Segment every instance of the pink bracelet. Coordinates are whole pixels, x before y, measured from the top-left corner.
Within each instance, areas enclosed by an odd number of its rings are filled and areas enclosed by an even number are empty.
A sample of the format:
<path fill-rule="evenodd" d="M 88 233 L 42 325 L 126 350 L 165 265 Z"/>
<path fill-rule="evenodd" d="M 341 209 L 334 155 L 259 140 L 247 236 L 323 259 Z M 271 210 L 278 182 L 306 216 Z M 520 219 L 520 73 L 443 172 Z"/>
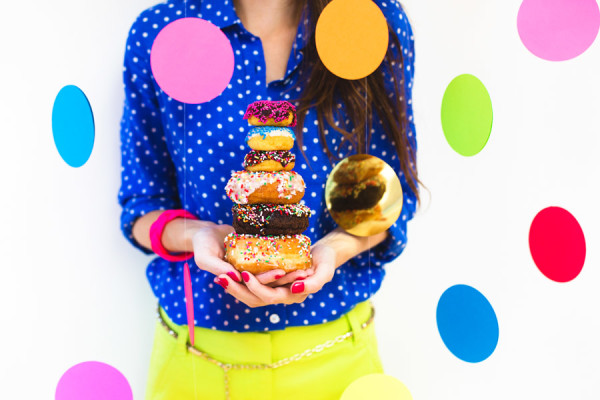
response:
<path fill-rule="evenodd" d="M 163 232 L 167 223 L 177 218 L 186 218 L 195 220 L 199 219 L 186 210 L 180 209 L 182 210 L 168 210 L 162 213 L 154 223 L 150 226 L 150 238 L 152 250 L 159 256 L 168 261 L 183 261 L 193 257 L 193 252 L 186 252 L 175 254 L 169 253 L 164 247 L 162 243 L 162 238 Z"/>

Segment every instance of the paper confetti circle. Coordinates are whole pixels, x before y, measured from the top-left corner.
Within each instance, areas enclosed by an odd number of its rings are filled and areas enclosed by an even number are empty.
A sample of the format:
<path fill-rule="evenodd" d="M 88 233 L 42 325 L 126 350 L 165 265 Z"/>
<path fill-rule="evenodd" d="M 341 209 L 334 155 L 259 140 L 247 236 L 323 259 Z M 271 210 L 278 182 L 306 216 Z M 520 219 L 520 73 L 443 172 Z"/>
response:
<path fill-rule="evenodd" d="M 54 400 L 132 400 L 133 396 L 131 388 L 126 378 L 116 369 L 110 365 L 99 362 L 92 361 L 78 364 L 72 367 L 63 374 L 57 386 Z"/>
<path fill-rule="evenodd" d="M 586 254 L 586 244 L 583 231 L 575 217 L 565 209 L 558 207 L 548 207 L 539 212 L 532 222 L 529 234 L 529 245 L 533 260 L 540 271 L 548 278 L 557 282 L 569 282 L 578 276 L 584 265 Z"/>
<path fill-rule="evenodd" d="M 378 373 L 363 376 L 356 380 L 347 387 L 339 400 L 362 400 L 366 399 L 387 400 L 411 400 L 413 399 L 409 391 L 404 384 L 397 379 L 391 376 Z"/>
<path fill-rule="evenodd" d="M 382 62 L 387 51 L 389 36 L 387 20 L 377 5 L 372 0 L 332 0 L 324 9 L 319 17 L 316 27 L 315 34 L 316 45 L 319 56 L 326 68 L 335 75 L 344 79 L 353 80 L 364 78 L 376 70 Z"/>
<path fill-rule="evenodd" d="M 475 289 L 466 285 L 455 285 L 446 290 L 441 297 L 438 303 L 436 316 L 438 329 L 443 342 L 450 352 L 463 361 L 474 363 L 480 362 L 488 358 L 494 351 L 497 345 L 499 336 L 499 326 L 495 311 L 485 296 Z"/>
<path fill-rule="evenodd" d="M 73 85 L 67 85 L 61 89 L 55 99 L 52 111 L 52 130 L 55 145 L 62 159 L 69 165 L 76 168 L 82 166 L 88 161 L 93 149 L 95 138 L 95 127 L 92 109 L 86 96 L 81 89 Z"/>
<path fill-rule="evenodd" d="M 197 18 L 183 18 L 166 25 L 157 36 L 152 46 L 150 59 L 152 72 L 157 83 L 164 92 L 174 99 L 185 103 L 196 104 L 207 102 L 220 95 L 230 82 L 234 68 L 234 54 L 230 43 L 226 36 L 218 27 L 207 21 Z"/>
<path fill-rule="evenodd" d="M 471 74 L 464 74 L 454 78 L 448 86 L 443 97 L 441 111 L 441 119 L 443 132 L 450 146 L 458 153 L 464 156 L 472 156 L 478 154 L 485 146 L 489 139 L 492 127 L 493 117 L 492 103 L 488 91 L 480 80 Z"/>
<path fill-rule="evenodd" d="M 527 49 L 537 57 L 550 61 L 563 61 L 577 57 L 589 48 L 596 38 L 600 27 L 600 11 L 596 0 L 524 0 L 519 10 L 517 20 L 517 26 L 520 38 Z"/>

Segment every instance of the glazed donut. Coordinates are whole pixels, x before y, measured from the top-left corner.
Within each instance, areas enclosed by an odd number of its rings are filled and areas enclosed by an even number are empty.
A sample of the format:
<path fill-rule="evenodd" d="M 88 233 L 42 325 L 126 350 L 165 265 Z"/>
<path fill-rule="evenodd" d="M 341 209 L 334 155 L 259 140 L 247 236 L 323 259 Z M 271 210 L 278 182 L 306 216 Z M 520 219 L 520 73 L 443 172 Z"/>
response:
<path fill-rule="evenodd" d="M 232 233 L 225 238 L 225 245 L 226 249 L 225 260 L 232 265 L 239 271 L 247 271 L 253 274 L 257 274 L 275 269 L 283 269 L 286 273 L 301 269 L 306 269 L 312 267 L 312 256 L 310 252 L 311 243 L 309 238 L 304 235 L 261 236 L 249 235 L 243 235 Z"/>
<path fill-rule="evenodd" d="M 374 207 L 384 195 L 386 188 L 385 180 L 377 174 L 376 176 L 356 184 L 339 184 L 334 187 L 331 192 L 331 211 L 337 211 L 368 209 Z"/>
<path fill-rule="evenodd" d="M 386 164 L 380 159 L 376 157 L 368 155 L 355 155 L 339 165 L 333 177 L 334 182 L 342 184 L 351 184 L 358 183 L 379 174 Z"/>
<path fill-rule="evenodd" d="M 233 226 L 236 233 L 241 234 L 266 235 L 290 235 L 299 234 L 305 231 L 308 227 L 311 210 L 304 205 L 298 204 L 288 204 L 284 205 L 276 204 L 255 204 L 241 205 L 237 204 L 232 208 L 233 218 Z"/>
<path fill-rule="evenodd" d="M 304 195 L 305 187 L 304 181 L 300 175 L 293 171 L 261 172 L 244 171 L 233 172 L 231 177 L 225 188 L 227 195 L 234 203 L 241 204 L 274 203 L 272 204 L 289 204 L 298 203 Z"/>
<path fill-rule="evenodd" d="M 296 111 L 294 106 L 290 103 L 286 101 L 256 101 L 248 106 L 247 110 L 242 119 L 247 119 L 250 125 L 259 126 L 296 126 Z"/>
<path fill-rule="evenodd" d="M 257 151 L 253 150 L 245 156 L 243 165 L 246 170 L 255 172 L 258 171 L 269 171 L 271 172 L 284 170 L 289 171 L 293 169 L 295 165 L 295 155 L 288 151 Z"/>
<path fill-rule="evenodd" d="M 246 142 L 251 149 L 258 151 L 286 151 L 293 148 L 295 139 L 295 135 L 292 129 L 287 127 L 258 126 L 251 129 L 246 138 Z"/>

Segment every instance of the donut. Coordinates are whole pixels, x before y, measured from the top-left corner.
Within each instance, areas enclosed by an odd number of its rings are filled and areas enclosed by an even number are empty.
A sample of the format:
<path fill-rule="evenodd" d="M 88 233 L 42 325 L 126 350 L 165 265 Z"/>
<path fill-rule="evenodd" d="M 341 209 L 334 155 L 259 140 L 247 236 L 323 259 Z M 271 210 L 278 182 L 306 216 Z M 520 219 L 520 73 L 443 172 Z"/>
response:
<path fill-rule="evenodd" d="M 288 151 L 257 151 L 253 150 L 245 156 L 243 165 L 246 170 L 255 172 L 256 171 L 279 171 L 284 170 L 288 171 L 293 169 L 295 165 L 295 155 Z"/>
<path fill-rule="evenodd" d="M 300 175 L 293 171 L 261 172 L 244 171 L 233 172 L 225 188 L 227 195 L 234 203 L 241 204 L 274 203 L 272 204 L 289 204 L 298 203 L 304 195 L 305 187 L 304 181 Z"/>
<path fill-rule="evenodd" d="M 331 201 L 331 211 L 337 211 L 368 209 L 374 207 L 382 197 L 386 189 L 386 184 L 382 177 L 376 176 L 356 184 L 350 184 L 336 185 L 332 190 L 330 199 Z"/>
<path fill-rule="evenodd" d="M 311 241 L 306 235 L 257 236 L 232 233 L 225 237 L 225 245 L 226 249 L 225 260 L 232 265 L 239 271 L 246 271 L 257 274 L 275 269 L 283 269 L 286 273 L 301 269 L 306 269 L 312 267 L 312 256 L 310 252 Z"/>
<path fill-rule="evenodd" d="M 246 138 L 246 142 L 251 149 L 258 151 L 269 151 L 282 150 L 286 151 L 293 148 L 295 139 L 295 134 L 291 128 L 285 127 L 259 126 L 261 127 L 255 127 L 250 130 Z"/>
<path fill-rule="evenodd" d="M 288 204 L 284 205 L 276 204 L 255 204 L 241 205 L 237 204 L 232 208 L 233 218 L 233 226 L 236 233 L 241 234 L 268 235 L 290 235 L 299 234 L 303 232 L 308 228 L 311 212 L 310 208 L 300 204 Z"/>
<path fill-rule="evenodd" d="M 242 119 L 247 119 L 250 125 L 261 126 L 296 126 L 296 111 L 294 106 L 290 103 L 286 101 L 256 101 L 248 106 L 247 110 Z"/>
<path fill-rule="evenodd" d="M 347 161 L 340 164 L 333 176 L 334 182 L 342 184 L 351 184 L 358 183 L 379 174 L 385 165 L 385 162 L 376 157 L 368 155 L 357 155 L 347 159 Z"/>

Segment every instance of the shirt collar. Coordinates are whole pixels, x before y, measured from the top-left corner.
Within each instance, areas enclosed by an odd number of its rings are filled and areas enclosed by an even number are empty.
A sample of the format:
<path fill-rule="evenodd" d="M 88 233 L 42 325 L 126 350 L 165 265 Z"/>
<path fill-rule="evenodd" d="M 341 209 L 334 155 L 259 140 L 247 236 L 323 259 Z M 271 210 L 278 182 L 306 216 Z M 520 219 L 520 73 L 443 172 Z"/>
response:
<path fill-rule="evenodd" d="M 218 27 L 222 29 L 228 26 L 236 24 L 242 24 L 234 9 L 233 0 L 218 0 L 210 1 L 202 0 L 200 6 L 200 18 L 210 22 Z"/>

